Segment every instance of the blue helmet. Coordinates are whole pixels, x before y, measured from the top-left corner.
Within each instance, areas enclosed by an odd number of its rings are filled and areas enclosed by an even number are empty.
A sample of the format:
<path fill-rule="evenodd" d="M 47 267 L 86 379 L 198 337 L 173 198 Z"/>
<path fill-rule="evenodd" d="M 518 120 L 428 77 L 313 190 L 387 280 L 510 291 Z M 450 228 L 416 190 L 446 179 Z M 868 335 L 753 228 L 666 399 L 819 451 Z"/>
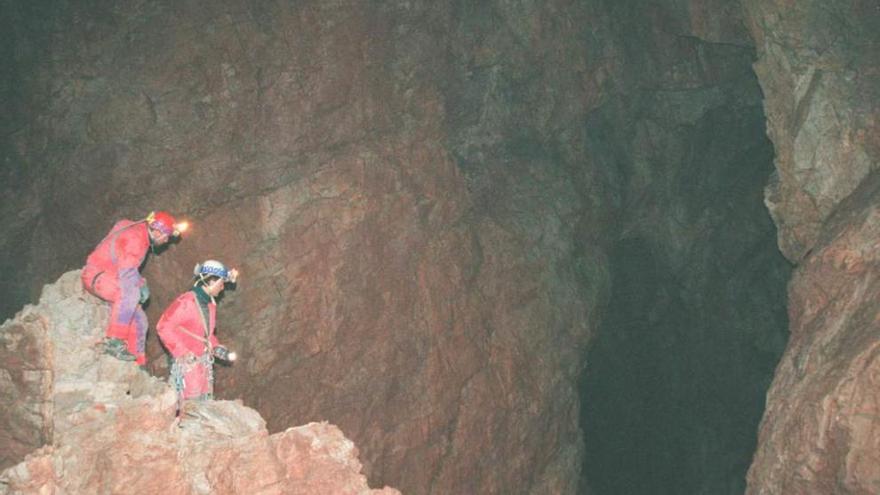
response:
<path fill-rule="evenodd" d="M 208 260 L 204 262 L 197 264 L 194 269 L 194 276 L 200 279 L 209 276 L 216 276 L 227 282 L 234 282 L 234 278 L 235 270 L 230 270 L 221 262 L 214 260 Z"/>

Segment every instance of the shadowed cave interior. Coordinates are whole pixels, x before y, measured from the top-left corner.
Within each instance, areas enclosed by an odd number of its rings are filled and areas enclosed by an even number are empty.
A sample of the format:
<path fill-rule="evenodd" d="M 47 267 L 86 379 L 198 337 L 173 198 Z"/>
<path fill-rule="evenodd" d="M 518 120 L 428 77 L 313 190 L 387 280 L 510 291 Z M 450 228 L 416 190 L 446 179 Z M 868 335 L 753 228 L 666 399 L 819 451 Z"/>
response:
<path fill-rule="evenodd" d="M 636 160 L 649 160 L 652 168 L 673 171 L 664 186 L 647 186 L 623 228 L 609 251 L 610 293 L 595 340 L 591 342 L 581 380 L 581 421 L 586 443 L 582 489 L 601 494 L 743 493 L 767 390 L 787 338 L 786 285 L 791 269 L 776 247 L 776 231 L 761 203 L 763 186 L 772 169 L 773 148 L 763 134 L 764 120 L 755 92 L 753 101 L 713 109 L 691 124 L 666 128 L 658 133 L 669 145 L 643 151 L 628 130 L 616 135 L 598 122 L 592 129 L 606 144 L 618 142 L 617 163 L 631 182 L 639 180 L 632 171 Z M 658 111 L 651 105 L 665 106 L 661 96 L 652 96 L 633 125 L 636 129 L 657 122 Z"/>

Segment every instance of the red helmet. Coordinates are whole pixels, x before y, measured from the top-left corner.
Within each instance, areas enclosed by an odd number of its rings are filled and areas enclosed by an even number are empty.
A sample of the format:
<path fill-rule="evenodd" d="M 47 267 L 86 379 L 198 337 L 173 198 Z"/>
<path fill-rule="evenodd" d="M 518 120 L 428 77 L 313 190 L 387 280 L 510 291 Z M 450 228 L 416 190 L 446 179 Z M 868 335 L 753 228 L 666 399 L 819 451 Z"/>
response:
<path fill-rule="evenodd" d="M 167 212 L 163 211 L 156 211 L 149 214 L 146 220 L 150 228 L 157 230 L 168 236 L 175 236 L 179 235 L 176 222 L 173 216 Z"/>

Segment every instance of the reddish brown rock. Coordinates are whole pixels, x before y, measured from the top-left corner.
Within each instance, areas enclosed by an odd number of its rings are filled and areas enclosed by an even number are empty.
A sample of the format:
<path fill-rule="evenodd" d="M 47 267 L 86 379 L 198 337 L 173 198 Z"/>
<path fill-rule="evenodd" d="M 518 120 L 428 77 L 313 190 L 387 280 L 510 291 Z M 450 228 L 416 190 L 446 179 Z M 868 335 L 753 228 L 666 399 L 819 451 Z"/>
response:
<path fill-rule="evenodd" d="M 844 494 L 873 493 L 880 482 L 878 464 L 880 389 L 880 364 L 876 356 L 880 345 L 880 254 L 880 175 L 876 174 L 843 202 L 828 222 L 812 253 L 799 268 L 790 286 L 791 339 L 768 395 L 768 406 L 760 432 L 759 447 L 749 474 L 750 494 L 785 493 L 839 493 Z"/>
<path fill-rule="evenodd" d="M 0 133 L 2 157 L 0 219 L 0 272 L 13 274 L 11 284 L 1 287 L 0 307 L 10 313 L 59 273 L 77 267 L 117 217 L 139 218 L 157 206 L 190 216 L 194 226 L 187 238 L 146 264 L 153 295 L 149 312 L 152 322 L 175 295 L 189 286 L 191 266 L 204 258 L 218 258 L 243 270 L 242 283 L 221 302 L 219 336 L 243 357 L 234 367 L 218 370 L 221 396 L 240 397 L 263 413 L 272 432 L 294 424 L 328 419 L 354 438 L 370 480 L 416 493 L 575 493 L 585 446 L 578 423 L 578 382 L 586 346 L 609 296 L 608 250 L 617 240 L 645 236 L 684 274 L 697 252 L 702 262 L 685 285 L 693 293 L 710 293 L 701 277 L 710 273 L 734 278 L 741 298 L 748 271 L 726 266 L 726 259 L 752 258 L 751 244 L 762 228 L 726 236 L 741 175 L 710 171 L 700 158 L 679 167 L 693 149 L 683 136 L 704 128 L 720 135 L 752 117 L 755 94 L 739 8 L 724 1 L 586 2 L 252 2 L 217 0 L 197 2 L 0 4 L 0 30 L 13 41 L 1 44 L 2 79 L 12 110 Z M 696 335 L 749 377 L 747 347 L 775 353 L 777 336 L 756 323 L 766 312 L 757 312 L 722 339 Z M 719 444 L 713 426 L 696 425 L 707 434 L 695 441 L 694 472 Z M 226 489 L 236 489 L 247 476 L 218 469 L 209 478 Z M 697 185 L 690 176 L 701 176 L 698 198 L 724 198 L 711 208 L 682 194 Z M 723 143 L 708 162 L 723 163 L 741 150 Z M 153 371 L 161 372 L 164 359 L 156 341 L 150 340 Z M 727 258 L 692 244 L 707 236 Z M 27 430 L 42 435 L 40 421 L 30 422 Z M 223 454 L 216 464 L 224 467 L 236 454 Z"/>
<path fill-rule="evenodd" d="M 809 253 L 823 229 L 823 224 L 843 199 L 850 195 L 867 175 L 880 167 L 880 138 L 877 132 L 880 119 L 880 93 L 877 82 L 880 77 L 880 51 L 877 30 L 880 25 L 880 13 L 871 1 L 831 2 L 750 1 L 744 2 L 759 55 L 755 68 L 764 91 L 769 135 L 775 145 L 777 173 L 766 190 L 766 203 L 778 227 L 780 248 L 789 259 L 798 261 Z"/>
<path fill-rule="evenodd" d="M 418 493 L 508 493 L 556 487 L 574 492 L 583 444 L 577 423 L 576 381 L 601 280 L 586 290 L 573 265 L 588 271 L 602 259 L 600 246 L 575 247 L 586 203 L 570 178 L 579 164 L 584 113 L 599 101 L 609 62 L 597 43 L 589 49 L 567 41 L 581 39 L 593 8 L 566 1 L 520 5 L 342 2 L 266 3 L 212 2 L 55 6 L 45 24 L 29 25 L 33 11 L 11 5 L 9 19 L 22 19 L 34 30 L 13 31 L 21 51 L 31 48 L 45 64 L 14 58 L 14 77 L 42 82 L 15 103 L 23 109 L 20 126 L 2 142 L 16 162 L 50 164 L 44 172 L 16 167 L 19 187 L 3 184 L 18 200 L 0 205 L 0 230 L 15 232 L 0 247 L 35 263 L 19 262 L 16 277 L 42 281 L 77 266 L 118 216 L 137 218 L 159 206 L 192 218 L 192 232 L 181 242 L 149 260 L 145 272 L 154 295 L 148 313 L 153 323 L 173 297 L 189 286 L 191 268 L 199 259 L 216 258 L 242 269 L 242 282 L 220 305 L 218 336 L 242 355 L 236 366 L 218 371 L 221 397 L 238 397 L 263 412 L 273 433 L 291 424 L 328 420 L 354 438 L 371 481 Z M 520 147 L 559 140 L 538 154 L 520 156 Z M 162 372 L 162 350 L 151 340 L 153 371 Z"/>
<path fill-rule="evenodd" d="M 880 445 L 877 348 L 880 325 L 880 180 L 877 123 L 880 119 L 880 37 L 880 12 L 874 2 L 750 2 L 746 2 L 760 57 L 756 67 L 765 93 L 770 135 L 777 150 L 778 178 L 768 187 L 766 201 L 779 228 L 779 244 L 785 255 L 800 263 L 789 285 L 790 340 L 769 392 L 757 450 L 749 472 L 747 494 L 853 494 L 876 493 L 880 484 L 877 452 Z"/>
<path fill-rule="evenodd" d="M 125 493 L 129 492 L 187 494 L 265 494 L 280 495 L 325 493 L 355 495 L 379 494 L 390 495 L 401 493 L 393 489 L 369 490 L 357 458 L 357 451 L 335 426 L 319 423 L 302 426 L 269 436 L 262 422 L 256 428 L 217 432 L 207 437 L 203 425 L 205 411 L 229 404 L 228 410 L 212 419 L 219 424 L 234 423 L 239 415 L 256 414 L 239 403 L 221 402 L 205 404 L 191 410 L 179 428 L 173 420 L 174 401 L 158 406 L 155 401 L 145 400 L 133 402 L 110 417 L 107 412 L 96 413 L 63 438 L 58 446 L 43 448 L 30 455 L 20 464 L 0 474 L 0 494 L 81 493 Z"/>
<path fill-rule="evenodd" d="M 0 371 L 0 392 L 3 398 L 4 406 L 0 413 L 0 468 L 15 464 L 28 453 L 52 441 L 52 404 L 50 398 L 52 387 L 52 377 L 51 364 L 47 361 L 49 341 L 42 328 L 44 324 L 39 317 L 30 317 L 19 323 L 6 323 L 0 336 L 0 362 L 6 363 Z"/>

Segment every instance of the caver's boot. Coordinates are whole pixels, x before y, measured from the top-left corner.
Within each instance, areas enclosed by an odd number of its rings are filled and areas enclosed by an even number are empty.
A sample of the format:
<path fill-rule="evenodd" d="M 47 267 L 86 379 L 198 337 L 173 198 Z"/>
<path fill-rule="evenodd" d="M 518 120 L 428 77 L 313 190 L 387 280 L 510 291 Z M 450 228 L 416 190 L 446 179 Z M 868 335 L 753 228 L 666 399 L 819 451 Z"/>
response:
<path fill-rule="evenodd" d="M 120 339 L 114 338 L 106 338 L 104 341 L 104 352 L 109 355 L 123 361 L 134 361 L 137 359 L 135 355 L 131 354 L 127 349 L 126 343 Z"/>

